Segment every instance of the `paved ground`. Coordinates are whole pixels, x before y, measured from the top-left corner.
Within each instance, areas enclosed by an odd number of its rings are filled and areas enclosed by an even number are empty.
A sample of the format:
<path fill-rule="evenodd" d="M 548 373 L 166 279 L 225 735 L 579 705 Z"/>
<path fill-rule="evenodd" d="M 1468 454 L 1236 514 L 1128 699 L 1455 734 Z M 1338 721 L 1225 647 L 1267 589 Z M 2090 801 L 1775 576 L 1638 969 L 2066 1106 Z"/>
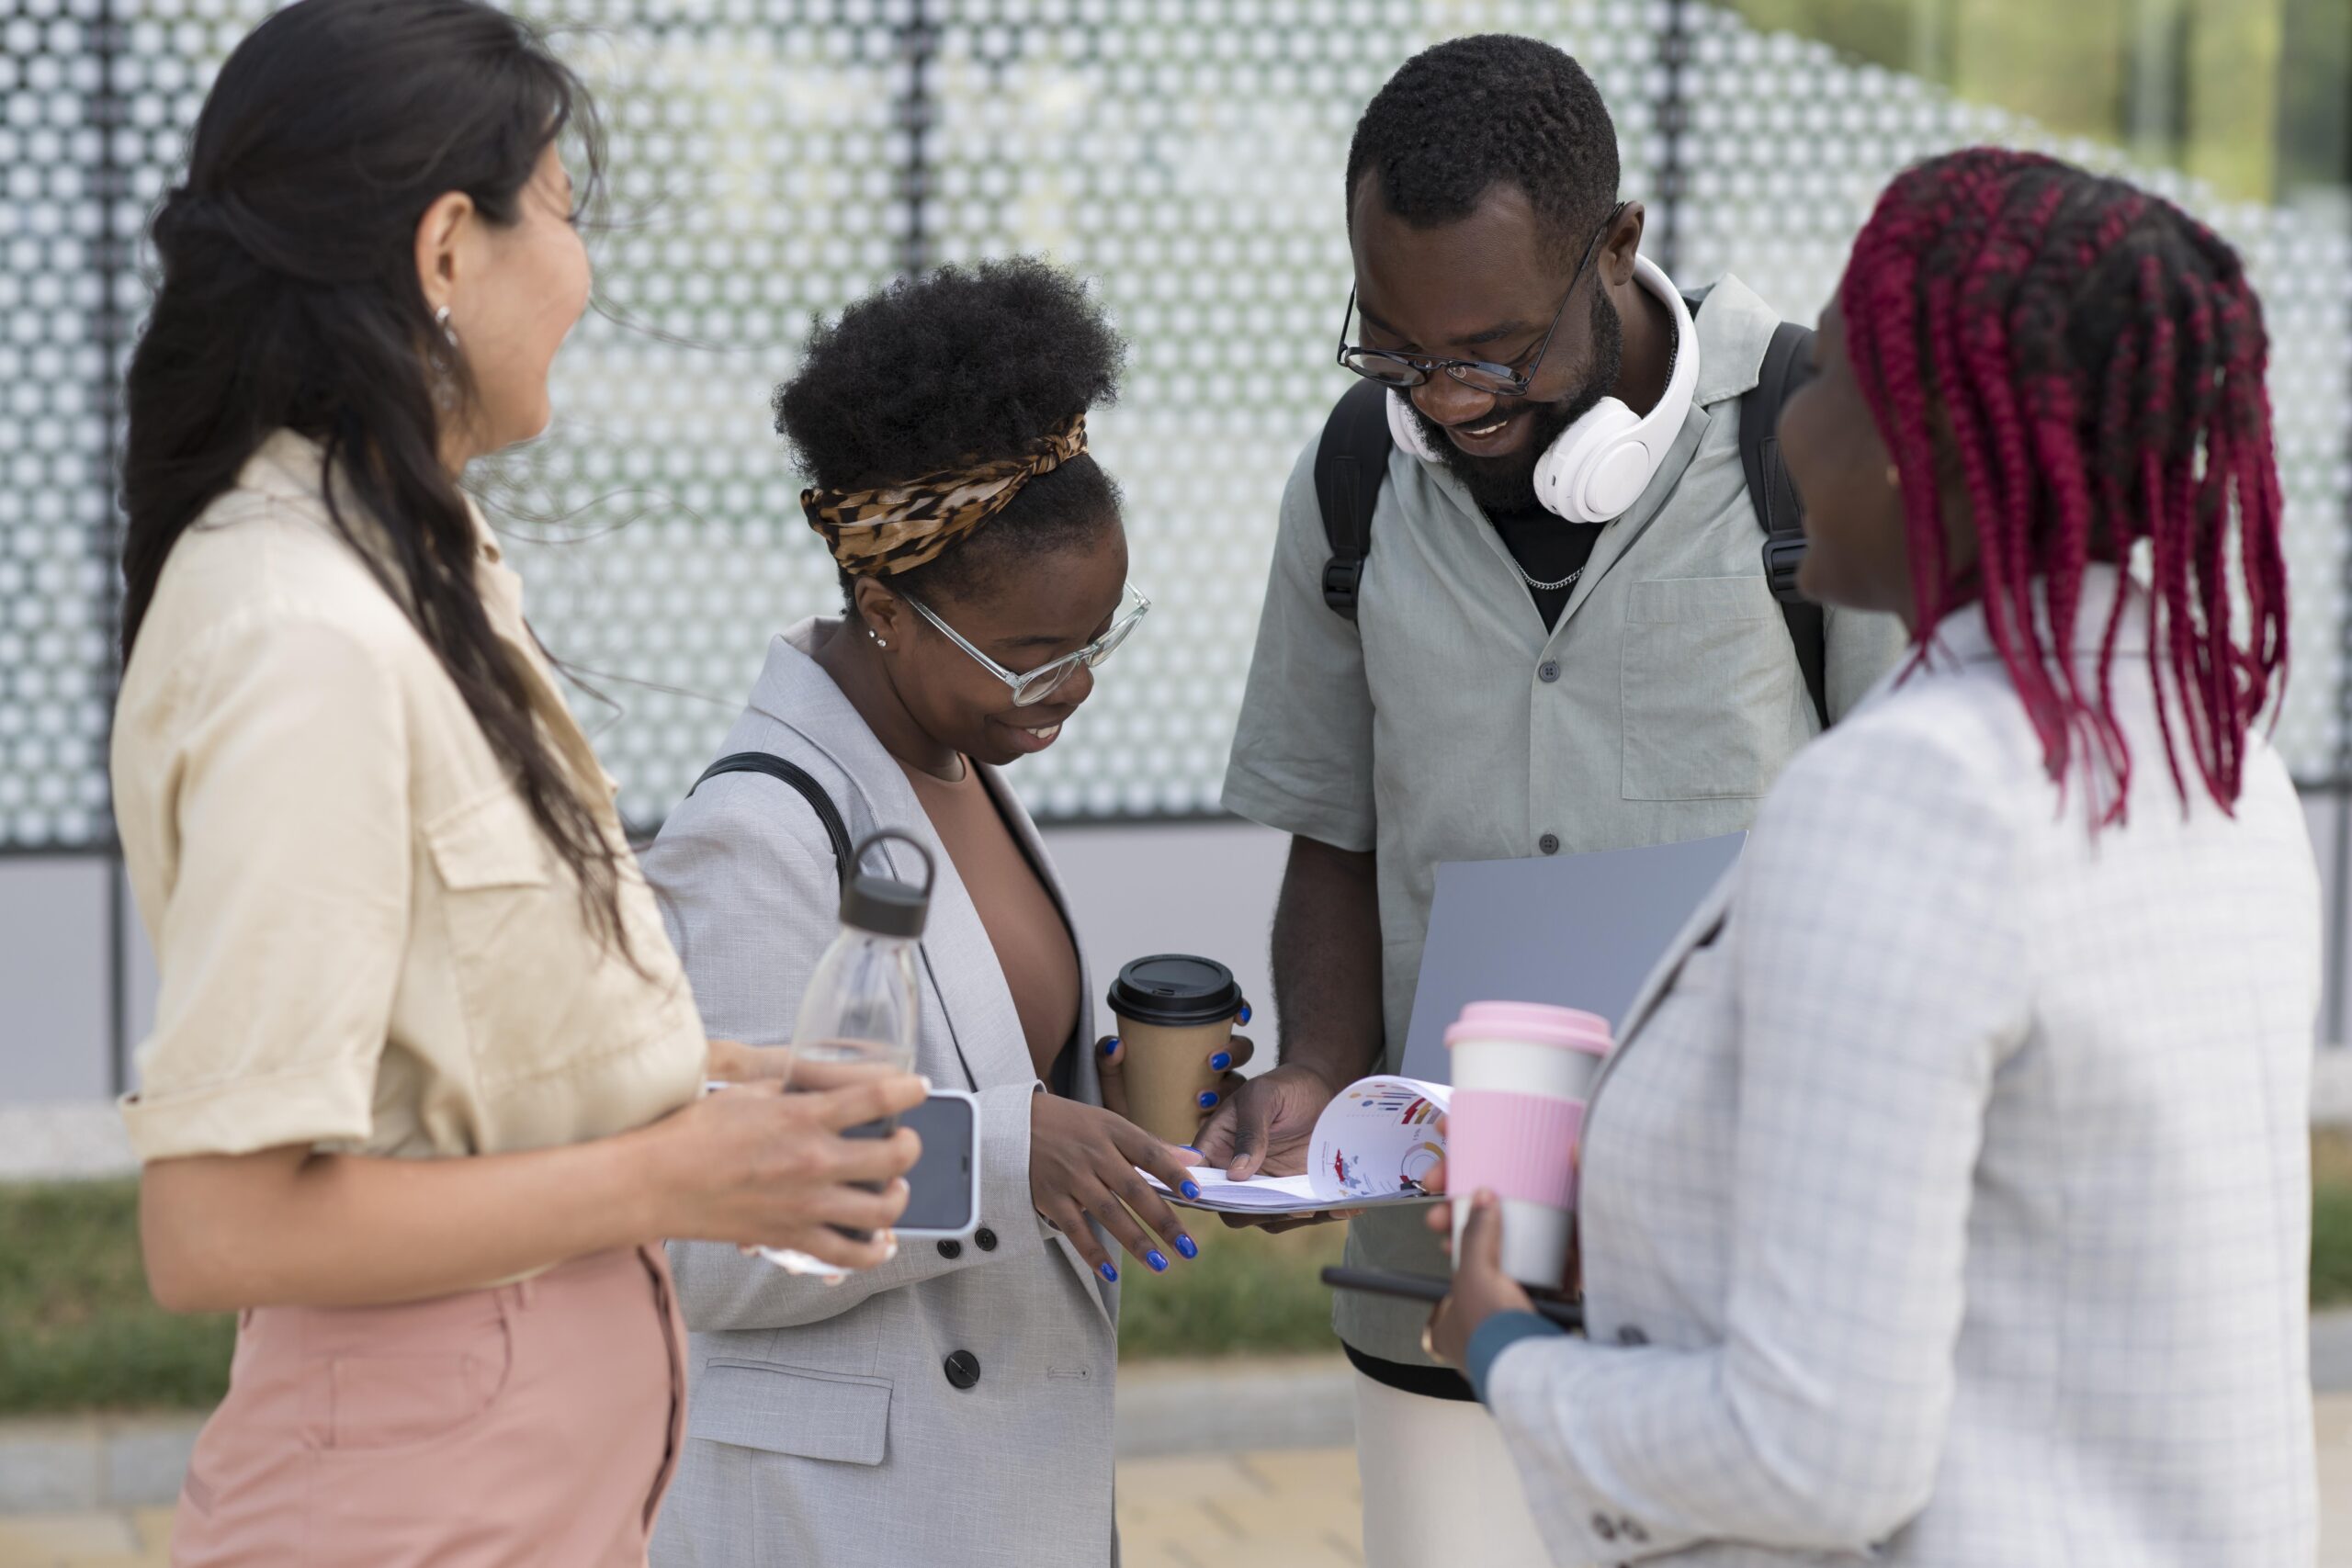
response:
<path fill-rule="evenodd" d="M 1325 1448 L 1253 1452 L 1224 1457 L 1172 1455 L 1125 1460 L 1118 1469 L 1126 1568 L 1340 1568 L 1363 1563 L 1353 1450 Z M 0 1517 L 0 1568 L 164 1568 L 169 1510 Z M 2352 1394 L 2332 1394 L 2320 1400 L 2321 1493 L 2325 1517 L 2318 1568 L 2352 1568 Z"/>

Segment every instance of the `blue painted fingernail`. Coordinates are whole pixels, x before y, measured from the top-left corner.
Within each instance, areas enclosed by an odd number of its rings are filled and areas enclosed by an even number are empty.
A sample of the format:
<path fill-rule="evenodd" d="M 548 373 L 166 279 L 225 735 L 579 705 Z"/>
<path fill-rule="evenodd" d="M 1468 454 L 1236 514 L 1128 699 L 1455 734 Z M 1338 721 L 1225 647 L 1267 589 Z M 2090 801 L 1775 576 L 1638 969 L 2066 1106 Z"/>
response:
<path fill-rule="evenodd" d="M 1193 1156 L 1196 1160 L 1203 1158 L 1202 1152 L 1198 1148 L 1192 1145 L 1179 1145 L 1185 1152 Z"/>
<path fill-rule="evenodd" d="M 1180 1254 L 1187 1259 L 1197 1258 L 1199 1249 L 1196 1242 L 1188 1235 L 1179 1235 L 1174 1244 Z"/>
<path fill-rule="evenodd" d="M 1164 1255 L 1156 1249 L 1147 1253 L 1146 1261 L 1155 1272 L 1164 1272 L 1169 1266 L 1168 1260 Z"/>
<path fill-rule="evenodd" d="M 1115 1036 L 1103 1041 L 1102 1047 L 1102 1054 L 1107 1056 L 1115 1053 L 1119 1045 L 1119 1041 Z"/>
<path fill-rule="evenodd" d="M 1238 1023 L 1246 1026 L 1250 1022 L 1252 1018 L 1252 1010 L 1245 1001 L 1238 1013 Z"/>
<path fill-rule="evenodd" d="M 1116 1283 L 1119 1277 L 1115 1267 L 1106 1262 L 1098 1266 L 1097 1272 L 1108 1282 Z"/>
<path fill-rule="evenodd" d="M 1221 1052 L 1212 1057 L 1209 1064 L 1213 1070 L 1221 1071 L 1228 1069 L 1232 1065 L 1233 1058 L 1230 1053 Z"/>
<path fill-rule="evenodd" d="M 1179 1190 L 1186 1199 L 1198 1200 L 1201 1195 L 1201 1190 L 1196 1182 L 1187 1179 L 1181 1184 Z M 1180 1251 L 1183 1244 L 1180 1243 Z"/>
<path fill-rule="evenodd" d="M 1213 1091 L 1203 1091 L 1198 1098 L 1198 1105 L 1204 1110 L 1215 1107 L 1219 1101 L 1220 1096 Z"/>

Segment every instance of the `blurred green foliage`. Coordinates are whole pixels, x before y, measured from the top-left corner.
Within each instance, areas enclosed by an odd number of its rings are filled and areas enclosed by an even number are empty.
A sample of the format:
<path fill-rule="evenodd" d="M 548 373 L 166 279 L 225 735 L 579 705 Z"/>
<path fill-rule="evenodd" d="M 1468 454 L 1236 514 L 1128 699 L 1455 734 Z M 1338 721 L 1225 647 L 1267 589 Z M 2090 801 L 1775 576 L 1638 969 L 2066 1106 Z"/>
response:
<path fill-rule="evenodd" d="M 1850 56 L 1944 85 L 1964 98 L 2025 114 L 2054 132 L 2121 147 L 2144 163 L 2180 169 L 2234 198 L 2279 203 L 2311 188 L 2352 184 L 2352 6 L 2342 0 L 1731 0 L 1733 9 L 1754 26 L 1818 39 Z"/>
<path fill-rule="evenodd" d="M 147 1292 L 141 1266 L 133 1183 L 0 1187 L 0 1416 L 104 1410 L 209 1407 L 225 1390 L 234 1320 L 224 1316 L 181 1317 L 163 1313 Z M 1210 1217 L 1188 1213 L 1202 1256 L 1193 1261 L 1175 1258 L 1162 1276 L 1123 1256 L 1122 1356 L 1126 1360 L 1335 1350 L 1329 1292 L 1317 1278 L 1321 1268 L 1340 1260 L 1345 1227 L 1321 1224 L 1278 1235 L 1228 1230 Z M 2313 1304 L 2352 1305 L 2352 1136 L 2337 1134 L 2314 1139 Z"/>
<path fill-rule="evenodd" d="M 159 1309 L 146 1289 L 138 1235 L 136 1183 L 125 1181 L 0 1187 L 0 1415 L 107 1409 L 209 1406 L 224 1393 L 234 1335 L 233 1317 L 178 1317 Z"/>

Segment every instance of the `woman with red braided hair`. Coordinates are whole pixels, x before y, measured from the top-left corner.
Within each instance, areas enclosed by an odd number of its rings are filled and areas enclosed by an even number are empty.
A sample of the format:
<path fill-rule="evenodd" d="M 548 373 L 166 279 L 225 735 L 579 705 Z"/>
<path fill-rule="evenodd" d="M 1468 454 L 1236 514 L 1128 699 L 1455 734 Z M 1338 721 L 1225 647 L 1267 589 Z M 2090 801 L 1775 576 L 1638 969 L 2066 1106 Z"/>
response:
<path fill-rule="evenodd" d="M 1588 1337 L 1559 1337 L 1498 1268 L 1499 1210 L 1482 1193 L 1430 1339 L 1495 1411 L 1556 1561 L 1877 1562 L 1908 1564 L 2310 1564 L 2317 1529 L 2307 1359 L 2308 1081 L 2320 976 L 2317 877 L 2295 792 L 2264 735 L 2286 669 L 2288 607 L 2260 306 L 2233 250 L 2166 201 L 2044 157 L 1978 149 L 1924 164 L 1895 181 L 1860 236 L 1816 342 L 1820 376 L 1788 405 L 1781 433 L 1812 538 L 1804 584 L 1826 603 L 1903 615 L 1914 657 L 1795 763 L 1766 802 L 1743 860 L 1636 1004 L 1587 1118 L 1578 1215 Z"/>

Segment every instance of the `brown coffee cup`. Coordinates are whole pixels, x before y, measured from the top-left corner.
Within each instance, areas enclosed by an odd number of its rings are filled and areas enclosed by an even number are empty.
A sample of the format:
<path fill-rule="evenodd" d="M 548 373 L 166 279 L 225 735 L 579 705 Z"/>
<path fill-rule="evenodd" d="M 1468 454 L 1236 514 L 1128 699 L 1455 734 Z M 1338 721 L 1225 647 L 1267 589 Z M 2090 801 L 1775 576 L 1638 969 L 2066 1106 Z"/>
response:
<path fill-rule="evenodd" d="M 1242 993 L 1229 969 L 1215 961 L 1190 955 L 1162 954 L 1137 960 L 1123 968 L 1107 998 L 1123 1044 L 1124 1077 L 1130 1119 L 1162 1141 L 1183 1145 L 1194 1144 L 1201 1122 L 1209 1112 L 1226 1074 L 1210 1061 L 1227 1048 L 1237 1019 L 1248 1012 Z"/>

